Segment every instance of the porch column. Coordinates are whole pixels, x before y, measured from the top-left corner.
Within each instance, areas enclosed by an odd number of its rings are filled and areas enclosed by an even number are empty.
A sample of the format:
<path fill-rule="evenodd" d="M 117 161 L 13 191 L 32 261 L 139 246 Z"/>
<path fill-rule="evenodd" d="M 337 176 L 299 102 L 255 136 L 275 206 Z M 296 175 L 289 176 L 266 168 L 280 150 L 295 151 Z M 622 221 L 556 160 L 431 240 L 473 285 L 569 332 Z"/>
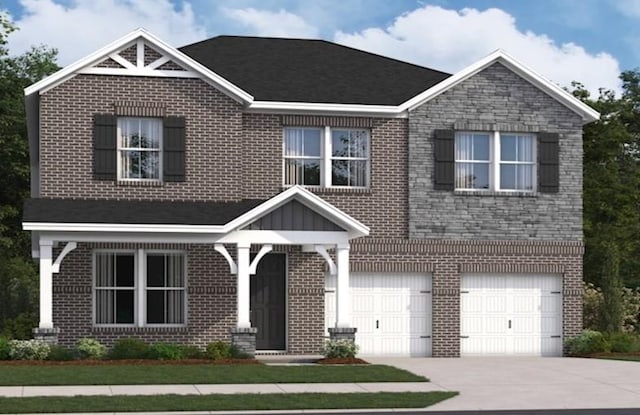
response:
<path fill-rule="evenodd" d="M 349 302 L 349 244 L 337 245 L 336 250 L 337 279 L 336 286 L 336 327 L 350 327 Z"/>
<path fill-rule="evenodd" d="M 238 243 L 237 246 L 237 328 L 251 328 L 250 315 L 250 244 L 244 244 Z"/>
<path fill-rule="evenodd" d="M 52 276 L 53 272 L 52 253 L 52 248 L 53 242 L 49 240 L 40 240 L 39 245 L 40 250 L 39 269 L 39 312 L 40 316 L 39 321 L 39 329 L 53 329 L 52 314 Z"/>

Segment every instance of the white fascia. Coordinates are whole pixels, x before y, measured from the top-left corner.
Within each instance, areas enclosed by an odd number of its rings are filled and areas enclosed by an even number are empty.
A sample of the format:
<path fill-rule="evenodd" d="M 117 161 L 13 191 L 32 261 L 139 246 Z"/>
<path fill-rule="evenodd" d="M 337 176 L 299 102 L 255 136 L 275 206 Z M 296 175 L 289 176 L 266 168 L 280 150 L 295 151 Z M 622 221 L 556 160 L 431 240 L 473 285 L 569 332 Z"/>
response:
<path fill-rule="evenodd" d="M 592 108 L 581 101 L 560 87 L 526 66 L 502 50 L 498 49 L 489 55 L 430 88 L 400 105 L 399 109 L 403 111 L 410 111 L 418 107 L 476 74 L 497 62 L 502 63 L 511 70 L 522 77 L 583 118 L 584 123 L 588 123 L 599 119 L 600 114 Z"/>
<path fill-rule="evenodd" d="M 98 63 L 113 53 L 123 48 L 134 45 L 138 39 L 143 39 L 160 52 L 168 55 L 173 59 L 200 74 L 205 81 L 222 90 L 237 101 L 247 104 L 253 102 L 253 96 L 171 46 L 142 28 L 139 28 L 93 53 L 73 63 L 59 71 L 24 89 L 25 95 L 29 95 L 50 89 L 72 77 L 80 70 Z"/>
<path fill-rule="evenodd" d="M 366 116 L 374 116 L 398 118 L 405 118 L 409 115 L 406 110 L 403 110 L 398 106 L 354 104 L 318 103 L 296 102 L 260 101 L 253 101 L 247 108 L 247 112 L 271 113 L 282 114 L 316 114 L 321 113 L 324 115 Z"/>

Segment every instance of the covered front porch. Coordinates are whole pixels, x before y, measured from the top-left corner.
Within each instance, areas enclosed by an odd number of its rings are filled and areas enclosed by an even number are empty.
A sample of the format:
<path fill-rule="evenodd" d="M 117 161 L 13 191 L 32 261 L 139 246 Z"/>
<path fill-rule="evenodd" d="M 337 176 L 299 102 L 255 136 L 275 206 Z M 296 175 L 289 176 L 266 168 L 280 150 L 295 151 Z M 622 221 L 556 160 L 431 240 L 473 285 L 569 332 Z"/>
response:
<path fill-rule="evenodd" d="M 163 326 L 146 322 L 145 291 L 142 287 L 150 256 L 157 254 L 157 250 L 138 247 L 168 245 L 202 247 L 203 255 L 224 258 L 228 274 L 234 277 L 235 321 L 228 325 L 232 342 L 251 354 L 256 350 L 256 335 L 261 325 L 255 322 L 261 317 L 256 314 L 256 298 L 251 296 L 266 273 L 261 271 L 276 254 L 294 250 L 300 254 L 322 258 L 326 272 L 316 272 L 308 278 L 324 279 L 326 273 L 337 276 L 335 325 L 329 329 L 332 336 L 353 338 L 356 330 L 351 324 L 349 312 L 349 249 L 351 240 L 369 234 L 367 227 L 301 187 L 293 187 L 268 200 L 217 203 L 201 202 L 145 202 L 78 200 L 31 200 L 25 207 L 24 229 L 34 232 L 35 253 L 40 265 L 40 326 L 33 331 L 37 337 L 56 342 L 60 329 L 54 317 L 54 304 L 63 293 L 54 293 L 53 286 L 65 258 L 81 245 L 91 246 L 125 244 L 133 253 L 139 290 L 133 294 L 133 319 L 125 327 L 135 334 L 135 328 L 161 330 Z M 185 311 L 183 320 L 170 326 L 189 328 L 200 306 L 192 302 L 199 292 L 189 281 L 197 277 L 193 273 L 207 274 L 206 267 L 187 264 L 184 273 Z M 93 310 L 92 326 L 114 329 L 119 326 L 117 319 L 106 325 L 96 320 L 95 306 L 97 287 L 94 281 L 92 291 Z M 285 294 L 281 301 L 287 302 L 289 297 L 285 278 Z M 290 266 L 285 256 L 284 268 L 285 276 Z M 309 310 L 310 319 L 319 310 Z M 314 316 L 324 322 L 324 315 Z"/>

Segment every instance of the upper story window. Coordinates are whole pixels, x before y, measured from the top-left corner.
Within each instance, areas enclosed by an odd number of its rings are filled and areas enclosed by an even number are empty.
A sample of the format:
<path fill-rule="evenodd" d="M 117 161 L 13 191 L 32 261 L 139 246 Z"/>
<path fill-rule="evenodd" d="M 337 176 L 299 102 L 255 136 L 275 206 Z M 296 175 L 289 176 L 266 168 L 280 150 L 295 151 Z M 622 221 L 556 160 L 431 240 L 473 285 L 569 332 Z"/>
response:
<path fill-rule="evenodd" d="M 135 326 L 158 325 L 184 325 L 186 320 L 186 260 L 183 252 L 149 252 L 142 250 L 136 251 L 97 251 L 94 255 L 94 320 L 96 325 L 122 325 Z"/>
<path fill-rule="evenodd" d="M 474 190 L 517 191 L 532 192 L 536 185 L 536 137 L 530 134 L 463 132 L 456 132 L 455 137 L 455 188 L 459 190 Z"/>
<path fill-rule="evenodd" d="M 118 118 L 117 128 L 118 160 L 118 180 L 161 180 L 162 140 L 163 123 L 161 119 L 147 118 Z"/>
<path fill-rule="evenodd" d="M 326 128 L 302 128 L 293 127 L 284 129 L 284 185 L 301 185 L 331 187 L 356 187 L 363 188 L 369 186 L 370 155 L 369 157 L 370 132 L 364 129 Z"/>

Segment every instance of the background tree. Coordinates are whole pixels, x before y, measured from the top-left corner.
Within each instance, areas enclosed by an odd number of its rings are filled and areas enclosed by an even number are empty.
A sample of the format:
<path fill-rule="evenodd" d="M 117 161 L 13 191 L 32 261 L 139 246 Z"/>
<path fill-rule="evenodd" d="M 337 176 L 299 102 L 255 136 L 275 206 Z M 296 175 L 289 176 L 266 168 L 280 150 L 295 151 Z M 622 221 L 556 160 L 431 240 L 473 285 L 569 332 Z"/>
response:
<path fill-rule="evenodd" d="M 25 198 L 29 197 L 29 155 L 25 116 L 24 94 L 23 89 L 59 69 L 55 62 L 57 51 L 43 46 L 35 47 L 20 56 L 10 56 L 7 47 L 7 37 L 16 29 L 5 15 L 0 15 L 0 334 L 21 338 L 30 337 L 32 328 L 36 326 L 38 281 L 35 265 L 30 257 L 30 236 L 21 230 L 22 206 Z"/>

